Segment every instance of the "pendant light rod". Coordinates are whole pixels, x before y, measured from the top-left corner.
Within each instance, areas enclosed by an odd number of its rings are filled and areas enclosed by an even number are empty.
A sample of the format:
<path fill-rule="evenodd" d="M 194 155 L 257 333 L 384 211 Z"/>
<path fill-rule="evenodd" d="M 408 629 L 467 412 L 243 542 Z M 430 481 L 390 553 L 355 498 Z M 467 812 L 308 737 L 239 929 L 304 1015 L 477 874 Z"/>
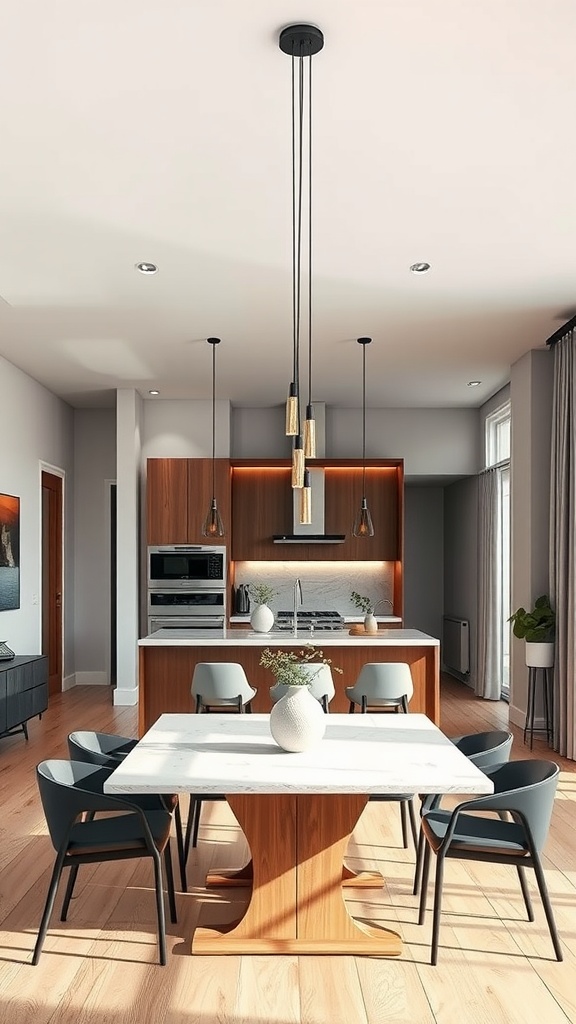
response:
<path fill-rule="evenodd" d="M 220 537 L 224 536 L 224 528 L 217 504 L 215 490 L 215 440 L 216 420 L 215 413 L 216 391 L 216 346 L 220 344 L 220 338 L 211 337 L 207 339 L 207 343 L 212 346 L 212 496 L 209 510 L 205 519 L 202 530 L 203 535 L 209 537 Z"/>
<path fill-rule="evenodd" d="M 371 343 L 372 339 L 368 337 L 357 338 L 357 343 L 362 346 L 363 361 L 362 372 L 362 453 L 363 467 L 362 490 L 362 497 L 365 498 L 366 494 L 365 482 L 366 472 L 366 379 L 366 346 Z"/>

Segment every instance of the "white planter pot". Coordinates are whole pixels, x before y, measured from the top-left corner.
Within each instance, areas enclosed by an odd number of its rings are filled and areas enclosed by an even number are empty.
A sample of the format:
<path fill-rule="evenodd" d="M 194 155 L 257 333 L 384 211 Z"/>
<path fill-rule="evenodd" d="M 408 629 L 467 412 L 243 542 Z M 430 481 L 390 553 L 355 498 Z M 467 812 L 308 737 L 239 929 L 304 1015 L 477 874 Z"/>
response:
<path fill-rule="evenodd" d="M 374 634 L 378 632 L 378 625 L 376 617 L 373 613 L 370 613 L 365 616 L 364 623 L 364 627 L 365 633 Z"/>
<path fill-rule="evenodd" d="M 306 750 L 320 742 L 325 732 L 327 718 L 320 704 L 310 693 L 307 685 L 288 686 L 286 692 L 273 707 L 270 713 L 270 731 L 277 744 L 286 751 L 295 752 Z"/>
<path fill-rule="evenodd" d="M 554 642 L 538 643 L 525 641 L 525 659 L 527 667 L 548 668 L 553 667 L 555 648 Z"/>
<path fill-rule="evenodd" d="M 270 608 L 265 604 L 261 604 L 256 606 L 252 612 L 250 620 L 253 631 L 266 633 L 270 631 L 274 623 L 274 615 Z"/>

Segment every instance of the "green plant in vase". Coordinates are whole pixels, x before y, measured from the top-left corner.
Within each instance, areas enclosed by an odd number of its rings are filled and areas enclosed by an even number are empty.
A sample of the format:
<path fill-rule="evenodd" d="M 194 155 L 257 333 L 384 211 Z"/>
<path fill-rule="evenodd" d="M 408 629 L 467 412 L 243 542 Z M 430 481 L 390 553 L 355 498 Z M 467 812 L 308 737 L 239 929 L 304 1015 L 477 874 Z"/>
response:
<path fill-rule="evenodd" d="M 265 583 L 252 583 L 248 585 L 248 591 L 256 605 L 268 605 L 271 600 L 280 593 L 277 590 Z"/>
<path fill-rule="evenodd" d="M 317 649 L 311 644 L 307 644 L 304 650 L 296 651 L 292 649 L 288 651 L 264 649 L 261 654 L 259 665 L 270 670 L 276 682 L 288 686 L 310 686 L 312 679 L 305 667 L 307 664 L 328 665 L 334 672 L 342 673 L 342 669 L 332 665 L 331 659 L 325 658 L 322 651 Z"/>
<path fill-rule="evenodd" d="M 378 606 L 386 601 L 392 606 L 392 602 L 387 599 L 380 599 L 376 601 L 369 597 L 362 595 L 355 591 L 352 591 L 350 597 L 353 604 L 362 611 L 365 617 L 364 622 L 364 626 L 365 632 L 372 633 L 376 633 L 378 628 L 377 622 L 375 616 L 375 611 Z"/>

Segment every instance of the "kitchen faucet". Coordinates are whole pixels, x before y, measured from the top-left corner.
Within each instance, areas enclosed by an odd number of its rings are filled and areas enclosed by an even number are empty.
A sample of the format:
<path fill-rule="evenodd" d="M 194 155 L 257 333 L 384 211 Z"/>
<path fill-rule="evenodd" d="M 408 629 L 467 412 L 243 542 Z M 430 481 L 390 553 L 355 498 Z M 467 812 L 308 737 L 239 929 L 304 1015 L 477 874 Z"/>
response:
<path fill-rule="evenodd" d="M 301 581 L 297 577 L 294 584 L 293 621 L 293 635 L 297 637 L 297 619 L 298 597 L 301 605 L 303 601 Z"/>

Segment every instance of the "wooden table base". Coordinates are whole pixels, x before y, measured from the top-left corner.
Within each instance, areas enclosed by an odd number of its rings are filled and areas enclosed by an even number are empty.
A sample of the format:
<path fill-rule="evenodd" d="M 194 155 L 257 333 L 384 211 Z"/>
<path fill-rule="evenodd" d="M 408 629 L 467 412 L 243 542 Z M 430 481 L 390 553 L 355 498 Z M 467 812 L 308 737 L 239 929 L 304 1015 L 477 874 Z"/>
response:
<path fill-rule="evenodd" d="M 193 935 L 192 952 L 200 954 L 260 954 L 265 953 L 398 955 L 402 949 L 401 939 L 396 932 L 354 921 L 346 910 L 341 885 L 375 886 L 381 884 L 380 876 L 357 876 L 345 869 L 343 878 L 343 861 L 349 838 L 367 802 L 367 796 L 353 794 L 269 795 L 228 795 L 227 800 L 247 839 L 252 853 L 252 863 L 231 876 L 209 875 L 208 884 L 246 885 L 252 873 L 252 896 L 243 920 L 218 930 L 198 928 Z"/>

